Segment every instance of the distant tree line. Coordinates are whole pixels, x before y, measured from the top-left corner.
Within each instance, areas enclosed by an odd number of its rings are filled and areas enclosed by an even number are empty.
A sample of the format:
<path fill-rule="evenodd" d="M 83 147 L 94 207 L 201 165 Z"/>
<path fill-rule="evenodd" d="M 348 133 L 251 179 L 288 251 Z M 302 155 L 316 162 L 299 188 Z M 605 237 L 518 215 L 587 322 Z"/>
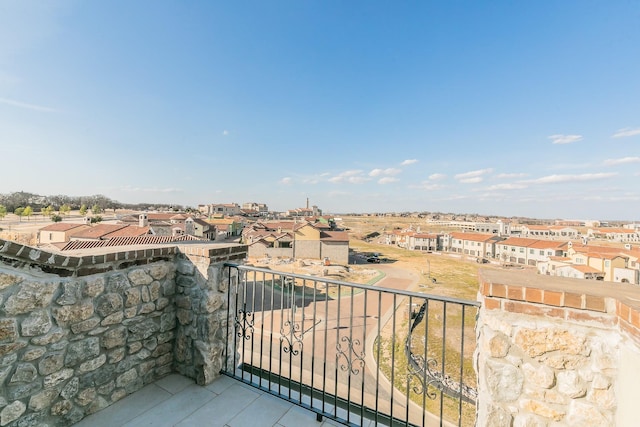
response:
<path fill-rule="evenodd" d="M 0 194 L 0 220 L 8 213 L 15 213 L 19 216 L 30 216 L 34 213 L 50 216 L 55 215 L 66 215 L 72 210 L 78 210 L 84 216 L 90 208 L 93 215 L 119 209 L 128 209 L 142 211 L 147 210 L 170 211 L 185 211 L 184 207 L 180 205 L 172 205 L 152 203 L 125 204 L 111 199 L 103 195 L 81 196 L 53 195 L 46 196 L 22 191 L 5 194 Z"/>

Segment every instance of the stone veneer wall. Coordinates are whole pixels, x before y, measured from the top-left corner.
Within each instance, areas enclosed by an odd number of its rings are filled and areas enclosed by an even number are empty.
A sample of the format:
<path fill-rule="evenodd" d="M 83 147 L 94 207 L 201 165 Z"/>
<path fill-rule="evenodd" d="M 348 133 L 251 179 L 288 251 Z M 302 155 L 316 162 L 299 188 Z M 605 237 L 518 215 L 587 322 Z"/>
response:
<path fill-rule="evenodd" d="M 213 380 L 222 366 L 222 356 L 227 317 L 225 292 L 229 284 L 222 274 L 222 262 L 244 259 L 247 247 L 236 245 L 189 245 L 119 252 L 79 257 L 57 255 L 0 239 L 0 426 L 68 426 L 173 371 L 178 371 L 204 384 Z"/>
<path fill-rule="evenodd" d="M 629 286 L 544 277 L 530 278 L 485 270 L 481 275 L 479 298 L 482 304 L 477 325 L 478 340 L 475 361 L 478 378 L 478 398 L 477 425 L 495 427 L 626 426 L 638 425 L 637 385 L 640 380 L 640 331 L 640 290 Z"/>

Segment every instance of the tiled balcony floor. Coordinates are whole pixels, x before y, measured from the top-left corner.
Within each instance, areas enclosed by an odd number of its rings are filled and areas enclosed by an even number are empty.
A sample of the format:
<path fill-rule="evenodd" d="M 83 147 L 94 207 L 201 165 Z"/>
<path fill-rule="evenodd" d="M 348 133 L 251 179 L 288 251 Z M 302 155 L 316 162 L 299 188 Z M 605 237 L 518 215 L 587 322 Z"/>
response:
<path fill-rule="evenodd" d="M 269 427 L 273 426 L 286 427 L 297 427 L 312 426 L 317 427 L 342 426 L 333 420 L 316 421 L 316 414 L 228 377 L 222 376 L 206 387 L 196 385 L 193 380 L 177 374 L 172 374 L 128 396 L 103 410 L 88 417 L 73 426 L 76 427 L 109 427 L 118 426 L 129 427 L 146 426 L 163 427 L 176 426 L 185 427 L 190 426 Z"/>

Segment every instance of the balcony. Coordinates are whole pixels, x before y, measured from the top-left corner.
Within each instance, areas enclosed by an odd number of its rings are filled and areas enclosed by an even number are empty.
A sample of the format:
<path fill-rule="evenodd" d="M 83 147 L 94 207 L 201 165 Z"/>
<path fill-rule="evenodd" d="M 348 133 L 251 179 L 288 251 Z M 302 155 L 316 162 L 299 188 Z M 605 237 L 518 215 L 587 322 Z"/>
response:
<path fill-rule="evenodd" d="M 475 303 L 431 296 L 395 289 L 341 282 L 238 265 L 228 264 L 225 269 L 229 282 L 228 304 L 230 321 L 226 335 L 230 339 L 222 376 L 203 388 L 185 377 L 174 374 L 161 379 L 102 411 L 81 421 L 78 426 L 143 425 L 165 426 L 214 425 L 316 426 L 321 425 L 473 425 L 475 418 L 475 375 L 470 361 L 475 344 L 474 330 L 477 311 Z"/>
<path fill-rule="evenodd" d="M 491 269 L 481 270 L 477 303 L 406 291 L 411 282 L 389 269 L 382 286 L 348 283 L 232 264 L 246 258 L 246 247 L 239 245 L 185 245 L 119 249 L 78 255 L 54 254 L 12 242 L 0 241 L 0 423 L 1 427 L 92 425 L 149 425 L 188 425 L 205 416 L 208 425 L 264 424 L 269 425 L 419 425 L 469 426 L 550 425 L 633 426 L 637 424 L 637 384 L 640 374 L 640 289 L 629 284 L 605 284 Z"/>

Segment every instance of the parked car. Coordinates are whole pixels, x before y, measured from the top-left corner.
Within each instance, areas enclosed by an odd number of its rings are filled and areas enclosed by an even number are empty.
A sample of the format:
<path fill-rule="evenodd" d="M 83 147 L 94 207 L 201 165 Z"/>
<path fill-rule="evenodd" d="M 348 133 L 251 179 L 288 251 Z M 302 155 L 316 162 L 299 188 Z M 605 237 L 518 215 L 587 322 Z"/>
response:
<path fill-rule="evenodd" d="M 367 257 L 367 262 L 372 263 L 379 263 L 381 262 L 379 258 L 377 257 L 369 257 L 368 259 Z"/>

